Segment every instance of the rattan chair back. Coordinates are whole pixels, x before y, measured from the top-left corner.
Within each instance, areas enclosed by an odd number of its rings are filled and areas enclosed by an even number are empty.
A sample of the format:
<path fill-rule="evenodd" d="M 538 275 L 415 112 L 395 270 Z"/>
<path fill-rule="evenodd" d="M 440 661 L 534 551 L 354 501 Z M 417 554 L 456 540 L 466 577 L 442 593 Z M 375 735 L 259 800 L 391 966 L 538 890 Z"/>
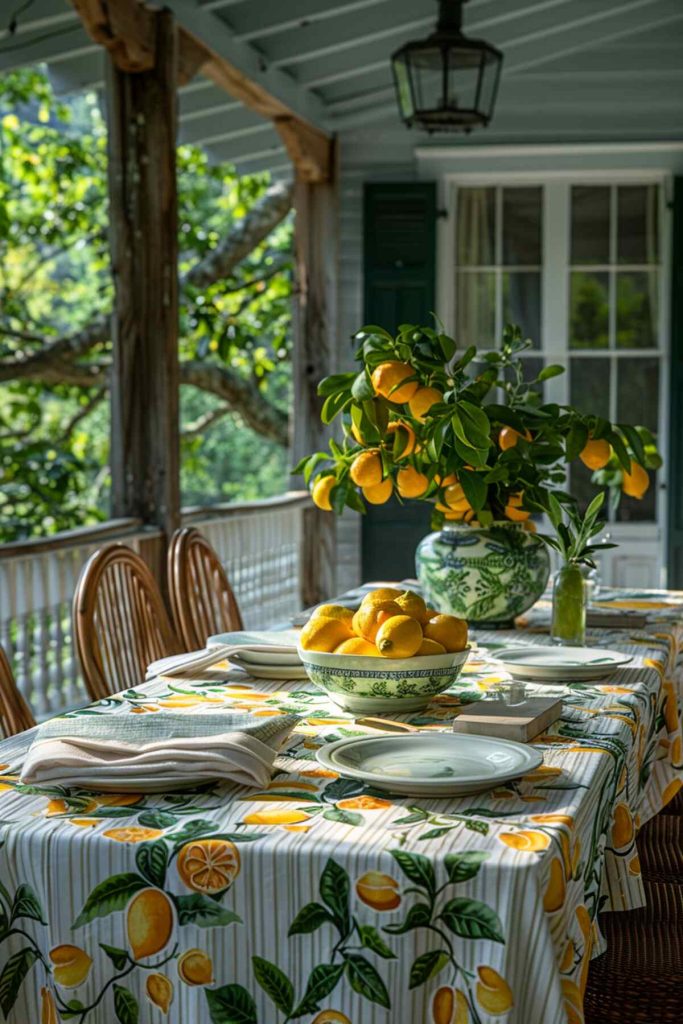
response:
<path fill-rule="evenodd" d="M 186 527 L 179 530 L 173 535 L 168 551 L 168 586 L 175 629 L 188 651 L 205 647 L 208 636 L 218 633 L 243 629 L 243 623 L 238 604 L 223 567 L 214 549 L 196 528 Z"/>
<path fill-rule="evenodd" d="M 87 689 L 92 699 L 102 699 L 121 690 L 139 685 L 144 679 L 148 664 L 156 659 L 181 652 L 182 648 L 174 632 L 160 592 L 152 573 L 142 558 L 123 544 L 113 542 L 93 554 L 81 572 L 74 597 L 73 610 L 73 634 Z"/>
<path fill-rule="evenodd" d="M 29 706 L 17 687 L 8 658 L 4 650 L 0 646 L 0 735 L 8 737 L 32 728 L 36 724 Z"/>

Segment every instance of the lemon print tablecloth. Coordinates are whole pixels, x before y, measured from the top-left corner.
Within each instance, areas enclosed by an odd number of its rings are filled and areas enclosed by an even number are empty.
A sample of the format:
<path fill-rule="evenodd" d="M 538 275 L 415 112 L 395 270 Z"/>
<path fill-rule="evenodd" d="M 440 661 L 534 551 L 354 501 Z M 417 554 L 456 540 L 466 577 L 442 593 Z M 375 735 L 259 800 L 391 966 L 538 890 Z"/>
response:
<path fill-rule="evenodd" d="M 620 593 L 614 600 L 646 602 L 652 615 L 643 631 L 591 631 L 590 643 L 627 650 L 634 661 L 601 685 L 565 682 L 563 719 L 535 741 L 543 751 L 544 765 L 520 781 L 475 797 L 445 800 L 390 798 L 318 767 L 314 751 L 326 742 L 365 731 L 308 683 L 268 683 L 218 669 L 196 680 L 157 680 L 74 714 L 139 714 L 228 707 L 266 717 L 295 711 L 301 720 L 266 790 L 217 785 L 194 791 L 141 796 L 22 786 L 17 778 L 28 740 L 23 736 L 0 743 L 0 1012 L 10 1024 L 116 1024 L 289 1024 L 417 1024 L 581 1024 L 583 990 L 591 957 L 601 950 L 597 911 L 630 908 L 644 903 L 637 849 L 637 828 L 670 800 L 683 784 L 681 721 L 683 605 L 680 595 Z M 409 720 L 428 729 L 446 729 L 461 706 L 486 694 L 501 678 L 485 654 L 504 642 L 548 643 L 540 607 L 524 632 L 478 634 L 479 650 L 454 688 Z"/>

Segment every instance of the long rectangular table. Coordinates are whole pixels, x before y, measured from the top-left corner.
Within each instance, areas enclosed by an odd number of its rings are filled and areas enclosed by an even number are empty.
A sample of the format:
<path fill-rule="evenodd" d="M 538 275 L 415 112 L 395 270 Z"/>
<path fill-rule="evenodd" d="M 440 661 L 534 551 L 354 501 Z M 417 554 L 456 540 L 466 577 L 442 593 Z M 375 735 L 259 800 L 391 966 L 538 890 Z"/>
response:
<path fill-rule="evenodd" d="M 391 798 L 319 767 L 314 752 L 323 743 L 365 731 L 310 684 L 247 679 L 241 672 L 215 669 L 196 679 L 155 681 L 73 714 L 155 714 L 166 708 L 232 707 L 263 716 L 295 711 L 302 718 L 265 792 L 218 785 L 196 792 L 121 797 L 52 787 L 22 787 L 17 776 L 30 734 L 0 743 L 0 1009 L 11 1024 L 73 1020 L 80 1024 L 135 1024 L 163 1019 L 178 1024 L 310 1024 L 410 1024 L 414 1022 L 492 1024 L 580 1024 L 589 960 L 602 949 L 597 910 L 634 908 L 645 902 L 637 849 L 637 828 L 665 805 L 683 785 L 681 698 L 683 687 L 683 595 L 664 592 L 635 595 L 622 592 L 612 598 L 648 609 L 647 629 L 591 631 L 590 643 L 629 651 L 634 661 L 603 684 L 568 683 L 559 689 L 565 699 L 562 720 L 534 741 L 543 750 L 544 765 L 521 780 L 475 797 L 441 800 Z M 481 698 L 501 677 L 485 653 L 508 643 L 547 643 L 547 606 L 540 606 L 515 633 L 477 633 L 478 648 L 457 685 L 407 720 L 427 729 L 446 729 L 462 704 Z"/>

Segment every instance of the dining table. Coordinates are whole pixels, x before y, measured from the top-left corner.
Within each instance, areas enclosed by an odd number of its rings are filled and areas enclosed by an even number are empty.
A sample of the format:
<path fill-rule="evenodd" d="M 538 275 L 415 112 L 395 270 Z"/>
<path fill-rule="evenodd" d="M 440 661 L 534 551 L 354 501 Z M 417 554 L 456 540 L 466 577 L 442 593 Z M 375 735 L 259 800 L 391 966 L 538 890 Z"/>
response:
<path fill-rule="evenodd" d="M 398 797 L 321 766 L 315 753 L 327 743 L 372 732 L 308 680 L 256 679 L 225 664 L 182 677 L 158 677 L 68 715 L 148 715 L 230 709 L 263 718 L 293 713 L 299 721 L 276 760 L 271 781 L 261 790 L 226 782 L 162 793 L 104 793 L 88 789 L 22 784 L 19 773 L 34 731 L 0 742 L 0 1011 L 8 1024 L 144 1024 L 155 1021 L 188 1024 L 579 1024 L 590 960 L 604 952 L 599 913 L 630 910 L 646 903 L 638 851 L 638 831 L 682 788 L 683 594 L 676 591 L 600 590 L 599 607 L 643 612 L 639 626 L 589 628 L 586 644 L 628 653 L 633 660 L 600 682 L 527 683 L 528 692 L 562 696 L 562 716 L 532 741 L 543 763 L 520 779 L 465 797 Z M 550 604 L 543 599 L 510 630 L 472 631 L 473 649 L 458 681 L 422 710 L 397 718 L 424 731 L 449 731 L 462 708 L 499 691 L 509 681 L 495 655 L 505 646 L 549 645 Z"/>

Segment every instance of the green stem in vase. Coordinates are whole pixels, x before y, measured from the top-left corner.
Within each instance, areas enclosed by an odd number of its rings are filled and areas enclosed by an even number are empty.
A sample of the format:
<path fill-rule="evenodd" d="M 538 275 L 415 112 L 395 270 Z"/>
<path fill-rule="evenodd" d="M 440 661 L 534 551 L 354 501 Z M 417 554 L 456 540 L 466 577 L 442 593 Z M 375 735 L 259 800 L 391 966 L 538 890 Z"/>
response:
<path fill-rule="evenodd" d="M 553 594 L 552 628 L 551 633 L 553 639 L 561 643 L 582 646 L 585 640 L 586 610 L 585 581 L 580 567 L 575 564 L 569 564 L 562 567 L 555 576 Z"/>

